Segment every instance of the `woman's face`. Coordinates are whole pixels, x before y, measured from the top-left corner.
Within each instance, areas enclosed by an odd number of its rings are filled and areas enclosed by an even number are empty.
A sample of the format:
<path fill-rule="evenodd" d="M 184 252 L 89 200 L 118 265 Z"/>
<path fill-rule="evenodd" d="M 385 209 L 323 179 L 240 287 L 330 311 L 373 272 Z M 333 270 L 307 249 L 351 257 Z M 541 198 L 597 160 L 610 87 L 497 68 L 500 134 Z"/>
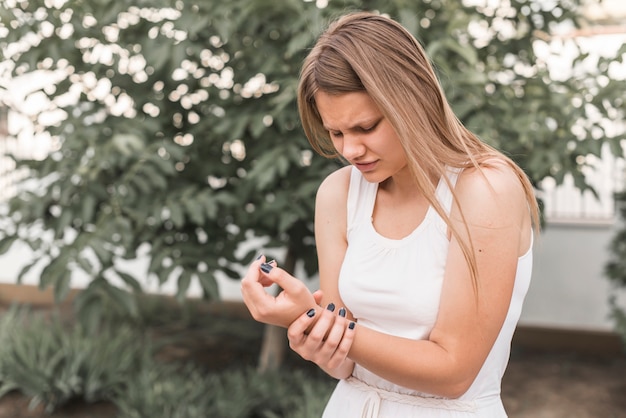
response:
<path fill-rule="evenodd" d="M 328 132 L 335 148 L 345 159 L 362 172 L 366 180 L 373 183 L 379 183 L 407 168 L 406 155 L 394 130 L 367 93 L 363 92 L 354 92 L 338 94 L 330 94 L 320 91 L 315 96 L 315 101 L 324 126 Z"/>

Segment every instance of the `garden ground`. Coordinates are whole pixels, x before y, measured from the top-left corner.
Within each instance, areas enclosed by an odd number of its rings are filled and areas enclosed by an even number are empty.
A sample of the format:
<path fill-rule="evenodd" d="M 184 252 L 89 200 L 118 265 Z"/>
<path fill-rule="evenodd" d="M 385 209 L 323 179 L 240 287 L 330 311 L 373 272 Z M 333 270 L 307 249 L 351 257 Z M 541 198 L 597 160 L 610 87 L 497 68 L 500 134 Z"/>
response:
<path fill-rule="evenodd" d="M 538 350 L 514 345 L 510 363 L 503 381 L 503 401 L 511 418 L 626 418 L 626 357 L 622 354 L 601 355 L 583 354 L 564 350 L 552 351 L 544 349 Z M 183 327 L 170 324 L 160 330 L 171 335 L 176 334 L 179 338 L 159 354 L 165 358 L 178 360 L 191 359 L 203 365 L 219 369 L 244 364 L 254 364 L 261 343 L 262 327 L 239 310 L 229 310 L 227 315 L 214 315 L 212 319 L 213 326 L 222 329 L 244 329 L 252 339 L 241 340 L 225 332 L 218 338 L 199 327 Z M 75 402 L 50 415 L 44 414 L 40 408 L 29 410 L 28 399 L 18 393 L 10 393 L 0 400 L 0 418 L 114 418 L 116 413 L 115 407 L 108 403 L 89 404 Z M 310 363 L 305 362 L 292 353 L 288 353 L 285 367 L 311 367 Z"/>

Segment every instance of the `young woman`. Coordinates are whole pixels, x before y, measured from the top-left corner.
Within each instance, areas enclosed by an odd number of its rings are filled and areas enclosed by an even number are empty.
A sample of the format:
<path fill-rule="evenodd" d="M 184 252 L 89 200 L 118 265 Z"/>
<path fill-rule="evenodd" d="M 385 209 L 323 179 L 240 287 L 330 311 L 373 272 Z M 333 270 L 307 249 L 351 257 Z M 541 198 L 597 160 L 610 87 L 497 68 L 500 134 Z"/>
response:
<path fill-rule="evenodd" d="M 315 233 L 319 261 L 320 291 L 311 294 L 302 283 L 262 257 L 251 265 L 241 287 L 244 300 L 256 320 L 287 327 L 291 348 L 340 380 L 326 408 L 324 417 L 506 417 L 500 397 L 501 379 L 508 362 L 511 340 L 531 278 L 533 227 L 537 222 L 537 207 L 532 187 L 522 170 L 507 157 L 482 142 L 462 125 L 450 108 L 427 57 L 416 39 L 395 21 L 377 14 L 358 12 L 339 18 L 323 33 L 303 64 L 298 95 L 299 111 L 306 134 L 315 150 L 326 156 L 341 158 L 350 164 L 327 177 L 320 187 L 316 199 Z M 284 289 L 276 298 L 263 291 L 272 282 Z"/>

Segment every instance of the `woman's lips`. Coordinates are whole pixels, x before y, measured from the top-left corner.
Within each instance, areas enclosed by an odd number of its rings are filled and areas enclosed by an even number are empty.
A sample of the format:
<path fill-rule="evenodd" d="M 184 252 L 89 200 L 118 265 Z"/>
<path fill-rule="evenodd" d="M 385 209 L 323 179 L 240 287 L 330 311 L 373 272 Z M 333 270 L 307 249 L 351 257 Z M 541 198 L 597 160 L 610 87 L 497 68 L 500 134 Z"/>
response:
<path fill-rule="evenodd" d="M 379 161 L 374 161 L 370 162 L 358 163 L 353 163 L 354 166 L 362 172 L 368 172 L 373 170 L 376 166 L 378 162 Z"/>

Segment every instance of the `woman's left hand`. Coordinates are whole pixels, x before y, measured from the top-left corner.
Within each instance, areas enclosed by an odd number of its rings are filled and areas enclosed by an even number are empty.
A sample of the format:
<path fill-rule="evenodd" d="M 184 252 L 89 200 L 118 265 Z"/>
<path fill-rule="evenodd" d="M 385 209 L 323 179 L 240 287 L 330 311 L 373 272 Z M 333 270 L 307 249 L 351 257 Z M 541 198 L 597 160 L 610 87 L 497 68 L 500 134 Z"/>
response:
<path fill-rule="evenodd" d="M 251 264 L 241 283 L 241 289 L 244 302 L 255 320 L 269 324 L 281 326 L 286 328 L 298 317 L 312 308 L 319 307 L 313 295 L 303 282 L 273 264 L 264 263 L 264 256 Z M 276 297 L 266 292 L 265 288 L 269 281 L 276 284 L 283 289 Z"/>
<path fill-rule="evenodd" d="M 331 304 L 325 309 L 320 308 L 316 310 L 312 309 L 303 314 L 288 327 L 288 337 L 291 348 L 306 360 L 312 361 L 332 375 L 341 378 L 347 376 L 336 376 L 336 371 L 347 366 L 351 369 L 346 372 L 351 374 L 352 362 L 347 358 L 354 338 L 355 330 L 355 323 L 346 318 L 346 308 L 341 308 L 338 313 L 334 313 L 335 305 Z"/>

